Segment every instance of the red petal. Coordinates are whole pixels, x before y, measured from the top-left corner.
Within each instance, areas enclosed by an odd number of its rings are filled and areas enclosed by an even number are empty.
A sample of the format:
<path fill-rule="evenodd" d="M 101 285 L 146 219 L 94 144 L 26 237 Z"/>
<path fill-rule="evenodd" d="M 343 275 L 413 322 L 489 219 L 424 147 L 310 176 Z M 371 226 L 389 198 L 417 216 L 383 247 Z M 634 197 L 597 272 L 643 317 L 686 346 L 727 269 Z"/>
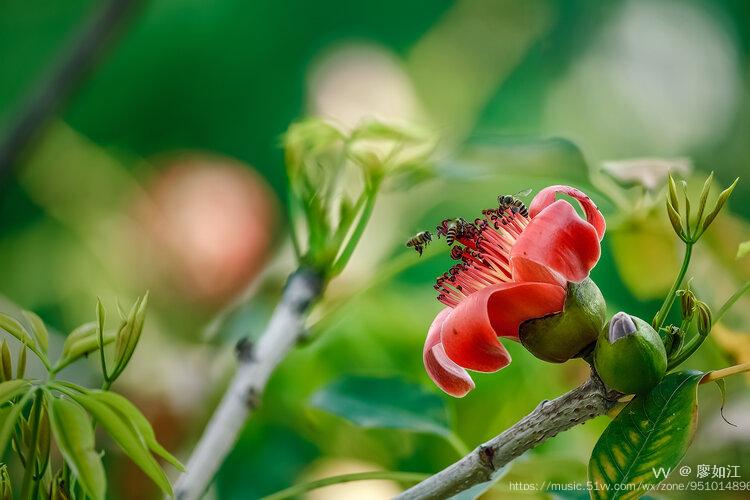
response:
<path fill-rule="evenodd" d="M 523 321 L 562 311 L 566 291 L 562 287 L 545 283 L 502 283 L 490 286 L 472 294 L 462 301 L 444 321 L 441 335 L 443 346 L 448 357 L 464 368 L 485 372 L 494 372 L 508 365 L 512 359 L 496 337 L 506 337 L 518 340 L 518 328 Z"/>
<path fill-rule="evenodd" d="M 579 217 L 572 205 L 563 200 L 558 200 L 544 209 L 533 218 L 513 246 L 510 255 L 513 278 L 516 281 L 541 281 L 563 285 L 565 281 L 578 282 L 586 278 L 600 257 L 600 244 L 597 232 L 593 226 Z"/>
<path fill-rule="evenodd" d="M 606 223 L 601 213 L 594 202 L 583 192 L 573 187 L 562 185 L 554 185 L 541 190 L 534 198 L 529 208 L 529 214 L 532 219 L 547 207 L 553 204 L 556 200 L 555 195 L 558 193 L 562 193 L 574 198 L 578 201 L 584 210 L 587 220 L 595 229 L 600 240 L 603 238 L 606 227 Z"/>
<path fill-rule="evenodd" d="M 456 397 L 462 397 L 475 387 L 474 383 L 466 370 L 449 359 L 440 341 L 440 333 L 445 319 L 453 310 L 447 306 L 436 317 L 429 329 L 423 352 L 423 360 L 426 371 L 432 380 L 445 392 Z"/>

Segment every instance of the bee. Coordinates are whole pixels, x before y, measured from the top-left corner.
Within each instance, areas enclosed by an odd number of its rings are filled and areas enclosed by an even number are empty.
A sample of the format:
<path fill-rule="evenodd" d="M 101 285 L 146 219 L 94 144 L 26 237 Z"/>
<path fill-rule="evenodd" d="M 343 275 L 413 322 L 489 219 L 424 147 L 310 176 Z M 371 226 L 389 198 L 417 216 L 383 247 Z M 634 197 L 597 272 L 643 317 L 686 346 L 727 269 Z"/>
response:
<path fill-rule="evenodd" d="M 423 248 L 432 241 L 432 234 L 428 231 L 423 231 L 418 233 L 411 238 L 406 242 L 406 247 L 413 247 L 418 253 L 421 256 L 423 252 Z"/>
<path fill-rule="evenodd" d="M 511 215 L 520 214 L 524 217 L 528 217 L 528 209 L 524 202 L 520 198 L 528 197 L 532 190 L 533 189 L 526 189 L 511 195 L 502 195 L 498 196 L 498 211 L 502 213 L 509 209 Z"/>
<path fill-rule="evenodd" d="M 453 244 L 456 240 L 458 236 L 459 238 L 463 233 L 468 224 L 466 220 L 462 218 L 458 218 L 448 223 L 445 234 L 446 236 L 446 241 L 449 246 Z"/>
<path fill-rule="evenodd" d="M 468 222 L 463 218 L 456 218 L 454 219 L 444 219 L 436 228 L 438 239 L 442 235 L 446 236 L 446 241 L 449 246 L 453 245 L 454 242 L 463 238 L 472 238 L 476 236 L 477 228 L 472 224 Z"/>

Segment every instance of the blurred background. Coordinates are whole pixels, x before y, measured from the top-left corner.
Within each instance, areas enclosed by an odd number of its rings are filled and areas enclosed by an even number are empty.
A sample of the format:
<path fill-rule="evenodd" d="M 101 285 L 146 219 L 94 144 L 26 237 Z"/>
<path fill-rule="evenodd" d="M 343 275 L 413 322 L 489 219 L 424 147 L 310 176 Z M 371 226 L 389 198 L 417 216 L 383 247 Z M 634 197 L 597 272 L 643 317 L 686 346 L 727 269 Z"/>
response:
<path fill-rule="evenodd" d="M 258 335 L 294 263 L 285 228 L 285 176 L 280 136 L 292 121 L 309 114 L 324 115 L 347 127 L 369 117 L 424 125 L 441 137 L 435 178 L 407 192 L 385 193 L 348 270 L 335 281 L 311 320 L 315 339 L 292 353 L 272 378 L 263 403 L 220 473 L 210 495 L 223 499 L 256 498 L 305 480 L 367 469 L 435 472 L 458 458 L 455 450 L 438 436 L 395 430 L 364 429 L 312 406 L 311 395 L 345 375 L 396 377 L 438 394 L 422 368 L 421 351 L 428 325 L 441 306 L 434 298 L 433 280 L 450 266 L 446 252 L 409 259 L 401 269 L 391 266 L 409 236 L 448 217 L 475 217 L 501 194 L 566 182 L 590 193 L 609 221 L 601 260 L 593 274 L 613 313 L 622 309 L 650 320 L 675 276 L 683 252 L 665 217 L 662 188 L 667 170 L 679 172 L 696 191 L 709 171 L 717 172 L 717 188 L 750 171 L 750 6 L 742 0 L 634 0 L 611 2 L 588 0 L 431 0 L 395 1 L 150 0 L 137 3 L 98 59 L 9 168 L 0 185 L 0 309 L 15 315 L 20 308 L 36 310 L 57 334 L 52 342 L 59 347 L 67 331 L 94 318 L 97 296 L 112 310 L 150 288 L 150 311 L 142 341 L 129 368 L 114 389 L 128 395 L 152 421 L 164 446 L 186 459 L 234 368 L 233 345 L 243 334 Z M 72 37 L 104 1 L 1 0 L 0 5 L 0 133 L 7 134 L 30 103 L 28 97 L 65 53 Z M 476 375 L 477 389 L 461 401 L 440 394 L 456 433 L 471 447 L 491 437 L 537 406 L 585 379 L 588 370 L 581 360 L 559 365 L 541 363 L 517 345 L 508 346 L 514 362 L 499 374 Z M 700 244 L 690 271 L 698 296 L 716 308 L 750 275 L 750 257 L 737 259 L 737 244 L 750 239 L 750 179 L 742 179 L 728 207 Z M 750 480 L 750 402 L 744 377 L 727 380 L 726 424 L 720 417 L 721 397 L 714 387 L 701 387 L 699 432 L 684 464 L 739 465 L 744 481 Z M 522 457 L 484 498 L 549 497 L 545 494 L 508 493 L 509 481 L 585 481 L 590 450 L 609 419 L 603 417 L 563 434 Z M 742 300 L 689 365 L 706 370 L 750 360 L 750 300 Z M 157 498 L 156 488 L 113 447 L 105 456 L 112 498 Z M 309 498 L 386 498 L 402 486 L 382 481 L 341 486 L 310 493 Z M 68 378 L 97 384 L 96 358 L 67 369 Z M 742 498 L 739 493 L 717 493 L 716 498 Z"/>

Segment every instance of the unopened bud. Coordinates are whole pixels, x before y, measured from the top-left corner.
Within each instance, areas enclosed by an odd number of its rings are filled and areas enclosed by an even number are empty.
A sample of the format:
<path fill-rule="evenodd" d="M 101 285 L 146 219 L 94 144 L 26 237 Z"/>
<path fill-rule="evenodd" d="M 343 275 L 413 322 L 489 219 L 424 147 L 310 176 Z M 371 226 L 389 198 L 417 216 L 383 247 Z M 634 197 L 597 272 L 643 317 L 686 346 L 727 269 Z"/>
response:
<path fill-rule="evenodd" d="M 651 325 L 639 318 L 620 312 L 615 315 L 602 330 L 595 349 L 594 360 L 597 372 L 607 386 L 625 394 L 646 392 L 658 383 L 666 373 L 667 357 L 663 342 Z"/>
<path fill-rule="evenodd" d="M 670 325 L 664 329 L 665 334 L 662 338 L 666 353 L 668 358 L 679 351 L 683 345 L 684 335 L 681 329 L 674 325 Z"/>
<path fill-rule="evenodd" d="M 637 329 L 636 325 L 631 316 L 621 312 L 613 316 L 610 322 L 610 325 L 608 331 L 608 337 L 611 344 L 623 337 L 635 333 Z"/>
<path fill-rule="evenodd" d="M 709 334 L 712 328 L 712 317 L 710 309 L 704 302 L 698 301 L 697 306 L 697 330 L 700 335 L 705 336 Z"/>
<path fill-rule="evenodd" d="M 694 293 L 689 289 L 677 291 L 680 296 L 681 312 L 683 318 L 690 318 L 694 314 L 696 305 L 696 299 Z"/>

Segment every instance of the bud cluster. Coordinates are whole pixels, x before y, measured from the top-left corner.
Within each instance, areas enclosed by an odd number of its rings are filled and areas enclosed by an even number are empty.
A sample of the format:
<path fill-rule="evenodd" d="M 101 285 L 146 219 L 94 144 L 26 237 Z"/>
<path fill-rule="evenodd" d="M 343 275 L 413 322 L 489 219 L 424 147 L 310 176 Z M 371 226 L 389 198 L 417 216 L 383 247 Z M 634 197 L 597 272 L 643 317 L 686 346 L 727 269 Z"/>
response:
<path fill-rule="evenodd" d="M 705 211 L 712 184 L 714 180 L 713 171 L 704 183 L 699 199 L 696 215 L 694 221 L 691 217 L 691 207 L 687 192 L 687 184 L 684 180 L 680 182 L 684 197 L 684 210 L 681 214 L 681 208 L 678 196 L 677 184 L 670 173 L 668 180 L 668 195 L 666 201 L 667 212 L 671 223 L 677 235 L 685 242 L 689 244 L 695 243 L 708 228 L 718 215 L 731 195 L 739 179 L 735 179 L 733 183 L 719 194 L 712 210 L 706 214 Z"/>
<path fill-rule="evenodd" d="M 700 335 L 704 336 L 710 333 L 712 326 L 712 316 L 710 308 L 707 304 L 696 297 L 689 284 L 686 289 L 680 290 L 676 293 L 680 297 L 681 311 L 683 322 L 683 331 L 694 319 L 695 321 L 697 330 Z"/>
<path fill-rule="evenodd" d="M 341 272 L 354 250 L 369 220 L 377 194 L 386 181 L 399 186 L 412 185 L 429 176 L 428 161 L 435 147 L 435 140 L 421 131 L 374 122 L 363 123 L 349 132 L 322 119 L 311 118 L 293 124 L 284 136 L 285 160 L 289 184 L 289 214 L 291 221 L 289 228 L 295 252 L 300 262 L 329 278 Z M 304 234 L 307 240 L 305 246 L 299 238 Z"/>

